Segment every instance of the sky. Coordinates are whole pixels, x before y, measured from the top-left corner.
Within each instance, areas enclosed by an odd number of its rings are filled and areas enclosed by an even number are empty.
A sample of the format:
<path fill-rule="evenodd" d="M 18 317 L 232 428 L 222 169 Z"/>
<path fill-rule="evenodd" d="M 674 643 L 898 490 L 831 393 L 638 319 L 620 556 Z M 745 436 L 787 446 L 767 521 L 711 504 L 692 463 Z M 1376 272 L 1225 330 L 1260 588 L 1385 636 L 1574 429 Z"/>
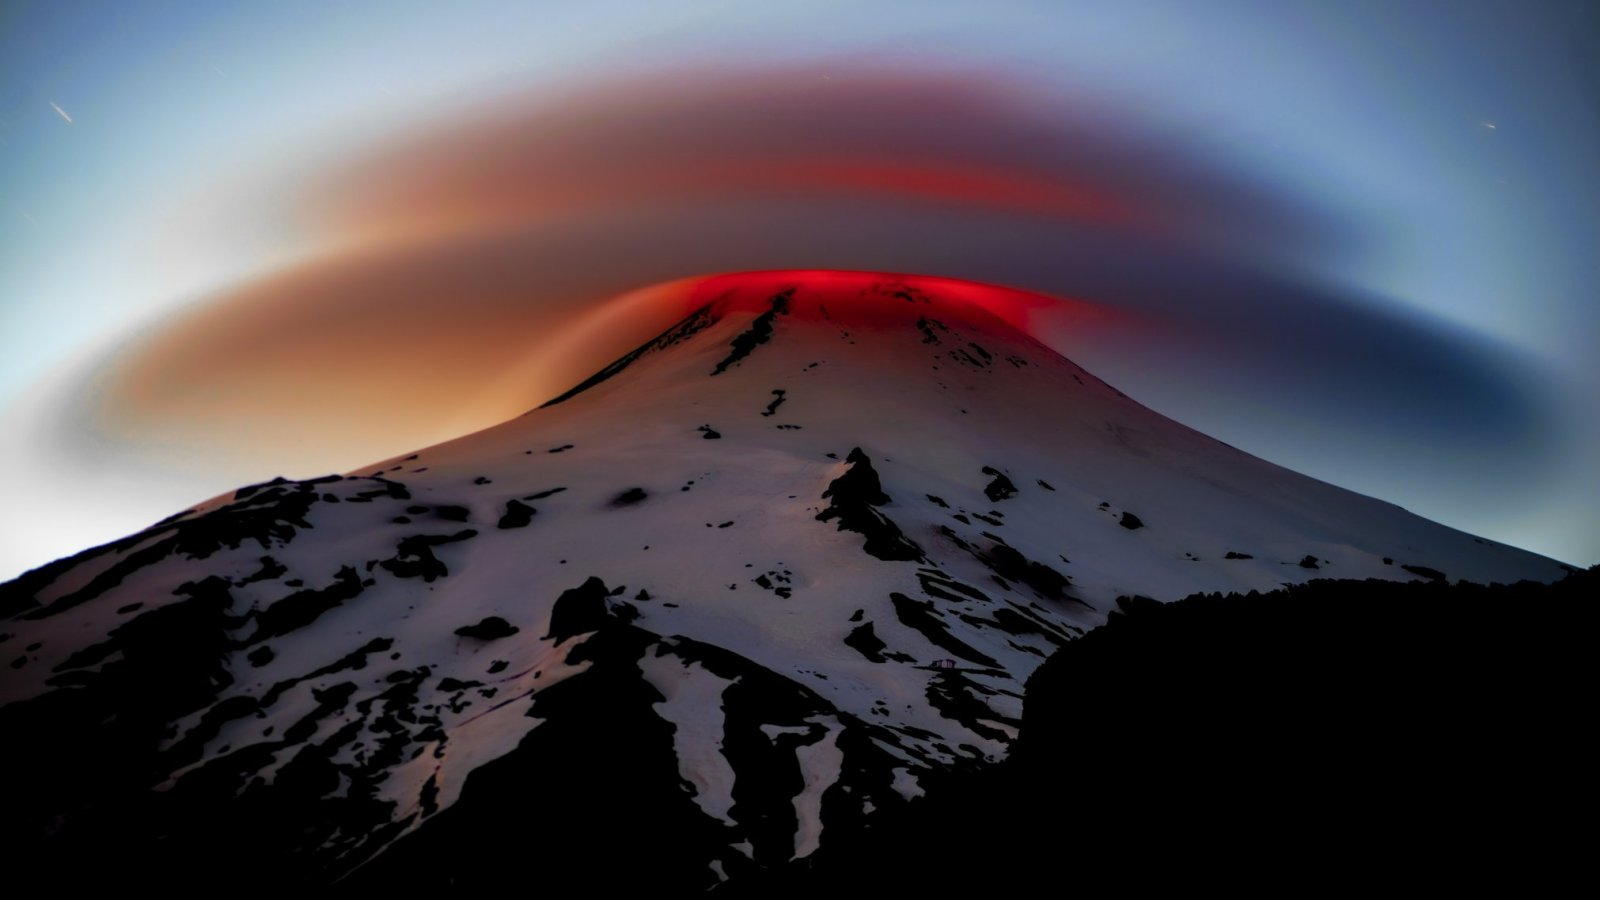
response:
<path fill-rule="evenodd" d="M 1600 562 L 1600 253 L 1600 8 L 1589 2 L 1449 0 L 829 3 L 195 2 L 0 2 L 0 497 L 0 579 L 124 534 L 242 483 L 347 470 L 495 423 L 539 404 L 671 321 L 623 298 L 665 281 L 746 269 L 837 268 L 923 273 L 1011 285 L 1062 300 L 1029 313 L 1035 335 L 1148 406 L 1244 450 L 1465 530 L 1582 565 Z"/>

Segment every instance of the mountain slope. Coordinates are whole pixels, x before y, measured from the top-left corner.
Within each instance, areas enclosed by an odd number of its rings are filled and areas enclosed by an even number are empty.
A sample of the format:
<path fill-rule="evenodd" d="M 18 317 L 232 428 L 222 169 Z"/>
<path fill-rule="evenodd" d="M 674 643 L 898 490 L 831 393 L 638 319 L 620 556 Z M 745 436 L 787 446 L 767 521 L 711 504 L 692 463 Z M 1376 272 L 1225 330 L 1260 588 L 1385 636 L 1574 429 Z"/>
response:
<path fill-rule="evenodd" d="M 153 877 L 179 858 L 288 884 L 344 877 L 418 885 L 491 879 L 480 860 L 533 852 L 552 870 L 612 854 L 673 885 L 698 886 L 809 855 L 950 772 L 1000 758 L 1017 732 L 1023 682 L 1058 646 L 1100 623 L 1121 595 L 1173 599 L 1199 591 L 1267 589 L 1317 576 L 1551 581 L 1564 573 L 1558 563 L 1461 533 L 1245 455 L 1143 408 L 996 317 L 982 286 L 844 273 L 771 273 L 711 282 L 707 304 L 674 328 L 549 404 L 508 423 L 346 476 L 249 486 L 118 542 L 35 571 L 0 589 L 7 671 L 0 707 L 11 771 L 37 773 L 21 786 L 16 840 L 47 858 L 116 857 L 130 877 Z"/>
<path fill-rule="evenodd" d="M 1058 879 L 1069 854 L 1073 889 L 1093 893 L 1195 892 L 1219 888 L 1248 895 L 1387 884 L 1424 885 L 1436 891 L 1544 892 L 1587 877 L 1587 835 L 1554 810 L 1588 806 L 1592 751 L 1582 710 L 1590 706 L 1595 599 L 1600 596 L 1600 566 L 1550 584 L 1482 585 L 1322 579 L 1265 594 L 1197 595 L 1172 603 L 1124 601 L 1103 626 L 1060 650 L 1029 678 L 1021 733 L 1004 763 L 950 779 L 929 795 L 884 816 L 864 839 L 726 886 L 730 897 L 813 897 L 889 884 L 900 894 L 983 892 L 998 882 L 1032 884 Z M 1382 609 L 1381 624 L 1349 628 L 1351 608 Z M 964 834 L 983 833 L 985 852 L 964 852 Z"/>

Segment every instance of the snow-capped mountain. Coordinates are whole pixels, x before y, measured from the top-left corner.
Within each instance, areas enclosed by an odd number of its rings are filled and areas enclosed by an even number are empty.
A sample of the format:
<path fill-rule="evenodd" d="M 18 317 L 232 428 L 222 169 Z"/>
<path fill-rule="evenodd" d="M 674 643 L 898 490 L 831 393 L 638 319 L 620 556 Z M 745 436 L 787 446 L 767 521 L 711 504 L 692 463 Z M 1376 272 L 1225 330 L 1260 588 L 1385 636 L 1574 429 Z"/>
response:
<path fill-rule="evenodd" d="M 1554 581 L 1566 570 L 1554 561 L 1471 536 L 1259 460 L 1153 413 L 996 317 L 984 287 L 924 279 L 840 273 L 766 273 L 721 281 L 725 290 L 678 325 L 546 405 L 499 426 L 346 475 L 254 485 L 209 501 L 130 537 L 42 568 L 0 588 L 0 714 L 17 791 L 11 846 L 34 847 L 36 860 L 116 859 L 118 877 L 152 877 L 178 864 L 250 868 L 261 881 L 467 881 L 489 859 L 556 868 L 602 843 L 620 866 L 650 868 L 667 884 L 711 886 L 744 870 L 807 857 L 952 772 L 1002 757 L 1018 726 L 1023 682 L 1058 646 L 1100 623 L 1121 595 L 1171 600 L 1199 591 L 1266 590 L 1319 577 Z"/>

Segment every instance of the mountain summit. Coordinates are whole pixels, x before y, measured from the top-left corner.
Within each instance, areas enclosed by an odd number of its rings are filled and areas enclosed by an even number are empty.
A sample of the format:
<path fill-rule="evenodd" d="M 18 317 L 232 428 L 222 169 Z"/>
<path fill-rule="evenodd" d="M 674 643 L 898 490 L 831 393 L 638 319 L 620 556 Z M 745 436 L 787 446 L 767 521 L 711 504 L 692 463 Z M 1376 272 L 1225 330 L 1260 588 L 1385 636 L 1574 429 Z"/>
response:
<path fill-rule="evenodd" d="M 1151 412 L 1005 322 L 1009 294 L 966 282 L 855 273 L 786 272 L 722 278 L 704 307 L 563 395 L 510 422 L 346 475 L 251 485 L 0 587 L 0 652 L 7 663 L 0 710 L 13 786 L 10 845 L 71 880 L 172 878 L 171 872 L 249 876 L 257 883 L 490 884 L 522 866 L 542 882 L 609 862 L 606 878 L 698 887 L 802 858 L 871 826 L 875 811 L 903 804 L 948 774 L 1002 758 L 1018 730 L 1024 680 L 1058 647 L 1100 624 L 1123 595 L 1172 600 L 1200 591 L 1267 590 L 1320 577 L 1500 581 L 1559 579 L 1559 563 L 1450 529 L 1252 457 Z"/>

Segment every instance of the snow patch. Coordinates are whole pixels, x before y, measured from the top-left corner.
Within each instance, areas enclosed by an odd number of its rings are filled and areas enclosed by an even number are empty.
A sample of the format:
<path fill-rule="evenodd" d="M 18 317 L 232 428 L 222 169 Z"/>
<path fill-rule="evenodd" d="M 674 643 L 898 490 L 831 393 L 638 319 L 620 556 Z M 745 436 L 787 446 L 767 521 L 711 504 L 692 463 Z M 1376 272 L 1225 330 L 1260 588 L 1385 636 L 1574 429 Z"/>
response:
<path fill-rule="evenodd" d="M 821 812 L 823 794 L 840 776 L 844 757 L 836 742 L 842 729 L 837 719 L 831 716 L 810 717 L 805 721 L 825 727 L 826 733 L 819 741 L 796 748 L 796 754 L 804 781 L 804 788 L 792 799 L 798 822 L 793 859 L 806 858 L 818 848 L 822 831 Z"/>
<path fill-rule="evenodd" d="M 891 787 L 905 799 L 910 800 L 923 795 L 924 791 L 917 779 L 909 770 L 902 768 L 895 768 L 893 772 L 894 778 Z"/>
<path fill-rule="evenodd" d="M 760 726 L 762 733 L 770 740 L 774 741 L 781 735 L 807 735 L 811 733 L 812 729 L 802 726 L 786 726 L 768 723 Z"/>
<path fill-rule="evenodd" d="M 699 662 L 687 662 L 676 656 L 660 656 L 647 653 L 638 662 L 646 680 L 666 698 L 657 707 L 659 715 L 674 726 L 673 739 L 680 775 L 695 788 L 695 803 L 708 814 L 730 825 L 736 824 L 728 813 L 733 804 L 732 791 L 736 773 L 721 748 L 724 725 L 722 694 L 737 681 L 722 678 L 708 671 Z"/>

